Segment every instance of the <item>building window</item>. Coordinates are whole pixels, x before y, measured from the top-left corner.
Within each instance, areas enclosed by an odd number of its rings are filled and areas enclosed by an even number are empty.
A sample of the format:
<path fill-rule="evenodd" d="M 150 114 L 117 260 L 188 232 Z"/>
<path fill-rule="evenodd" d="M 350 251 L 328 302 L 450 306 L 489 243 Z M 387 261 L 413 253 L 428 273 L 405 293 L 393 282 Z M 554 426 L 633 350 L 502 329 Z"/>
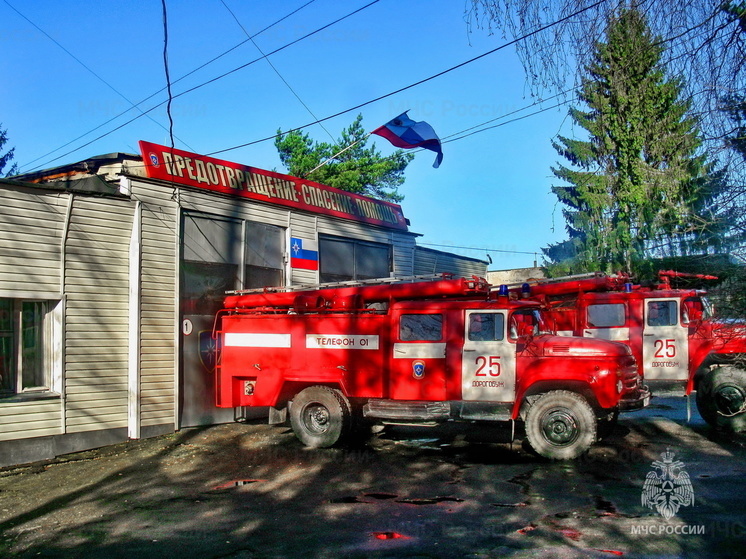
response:
<path fill-rule="evenodd" d="M 391 249 L 389 245 L 332 237 L 319 237 L 319 257 L 320 279 L 321 283 L 355 280 L 360 280 L 391 277 Z"/>
<path fill-rule="evenodd" d="M 213 314 L 221 309 L 226 291 L 271 286 L 280 286 L 284 284 L 285 228 L 255 222 L 209 216 L 194 215 L 186 213 L 184 217 L 182 237 L 182 309 L 185 314 Z"/>
<path fill-rule="evenodd" d="M 54 302 L 6 298 L 0 298 L 0 394 L 9 395 L 31 392 L 50 391 L 52 383 L 52 325 L 51 310 L 54 306 Z"/>
<path fill-rule="evenodd" d="M 279 226 L 247 221 L 245 232 L 246 237 L 245 272 L 243 282 L 243 288 L 247 289 L 271 286 L 281 286 L 284 282 L 285 254 L 285 229 Z"/>

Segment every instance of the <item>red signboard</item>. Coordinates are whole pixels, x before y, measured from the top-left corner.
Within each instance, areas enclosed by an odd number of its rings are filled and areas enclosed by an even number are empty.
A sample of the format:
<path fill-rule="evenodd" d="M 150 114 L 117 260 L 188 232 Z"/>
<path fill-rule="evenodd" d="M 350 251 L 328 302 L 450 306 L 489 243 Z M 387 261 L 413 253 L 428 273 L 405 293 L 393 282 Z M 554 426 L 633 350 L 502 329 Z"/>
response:
<path fill-rule="evenodd" d="M 139 141 L 140 148 L 148 177 L 208 190 L 313 212 L 406 231 L 407 226 L 400 205 L 359 195 L 300 178 L 264 170 L 147 142 Z"/>

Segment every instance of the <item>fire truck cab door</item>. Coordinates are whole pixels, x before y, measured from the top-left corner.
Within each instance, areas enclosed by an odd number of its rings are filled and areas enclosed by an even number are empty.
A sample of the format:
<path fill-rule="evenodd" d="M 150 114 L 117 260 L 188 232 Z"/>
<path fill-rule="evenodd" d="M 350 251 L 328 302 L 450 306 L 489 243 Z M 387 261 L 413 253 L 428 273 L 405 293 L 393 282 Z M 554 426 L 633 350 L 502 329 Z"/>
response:
<path fill-rule="evenodd" d="M 644 375 L 647 380 L 686 380 L 688 376 L 688 328 L 681 324 L 679 304 L 679 299 L 648 299 L 644 301 L 643 348 L 643 357 Z"/>
<path fill-rule="evenodd" d="M 491 310 L 466 310 L 465 328 L 462 358 L 462 399 L 468 401 L 513 402 L 515 397 L 516 359 L 516 345 L 509 341 L 507 334 L 507 311 Z"/>

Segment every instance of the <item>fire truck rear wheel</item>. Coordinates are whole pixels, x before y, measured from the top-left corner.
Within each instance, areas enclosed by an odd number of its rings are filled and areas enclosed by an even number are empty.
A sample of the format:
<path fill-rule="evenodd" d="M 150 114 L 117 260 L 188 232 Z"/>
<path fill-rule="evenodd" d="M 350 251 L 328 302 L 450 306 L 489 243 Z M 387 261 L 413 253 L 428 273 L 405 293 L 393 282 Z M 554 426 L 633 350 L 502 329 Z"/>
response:
<path fill-rule="evenodd" d="M 585 398 L 579 394 L 570 391 L 556 390 L 541 395 L 528 409 L 525 421 L 525 429 L 529 443 L 535 452 L 541 456 L 555 460 L 564 460 L 577 458 L 587 451 L 597 439 L 597 421 L 594 411 Z"/>
<path fill-rule="evenodd" d="M 734 366 L 721 366 L 714 369 L 703 376 L 698 385 L 696 395 L 697 407 L 702 418 L 712 427 L 732 432 L 739 432 L 746 431 L 746 371 Z"/>
<path fill-rule="evenodd" d="M 290 419 L 292 428 L 297 438 L 306 446 L 316 448 L 325 448 L 330 447 L 344 438 L 350 428 L 351 420 L 350 406 L 343 394 L 337 390 L 324 386 L 311 386 L 298 393 L 292 401 L 290 408 Z"/>

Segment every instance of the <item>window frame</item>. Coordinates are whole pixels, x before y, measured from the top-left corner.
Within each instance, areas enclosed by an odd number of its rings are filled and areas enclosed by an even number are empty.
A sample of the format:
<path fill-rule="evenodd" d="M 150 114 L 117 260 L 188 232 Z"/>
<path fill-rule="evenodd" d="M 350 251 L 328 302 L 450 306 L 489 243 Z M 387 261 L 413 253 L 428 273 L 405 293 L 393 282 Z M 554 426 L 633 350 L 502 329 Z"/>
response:
<path fill-rule="evenodd" d="M 320 234 L 318 238 L 319 248 L 319 283 L 328 283 L 344 281 L 360 281 L 368 279 L 375 279 L 379 277 L 390 277 L 393 271 L 393 248 L 391 244 L 387 243 Z M 325 265 L 324 242 L 330 242 L 343 243 L 351 246 L 352 250 L 352 269 L 351 274 L 334 274 L 324 269 Z M 386 260 L 386 274 L 373 277 L 365 276 L 360 278 L 360 273 L 358 259 L 358 251 L 365 248 L 380 249 L 387 251 Z M 324 274 L 336 276 L 330 279 L 325 279 Z"/>
<path fill-rule="evenodd" d="M 617 328 L 627 326 L 627 309 L 625 303 L 621 302 L 604 302 L 602 303 L 592 303 L 587 306 L 586 311 L 586 321 L 588 328 Z M 611 313 L 605 313 L 602 315 L 595 315 L 591 318 L 591 309 L 599 309 L 602 307 L 617 307 L 617 309 L 621 306 L 621 323 L 617 320 L 610 324 L 608 319 L 602 325 L 592 321 L 592 318 L 596 320 L 600 318 L 607 319 L 619 317 L 618 311 L 613 317 Z"/>
<path fill-rule="evenodd" d="M 11 293 L 0 293 L 0 299 L 11 301 L 11 328 L 10 332 L 12 352 L 11 371 L 12 380 L 7 390 L 0 385 L 0 401 L 31 399 L 37 397 L 58 396 L 62 393 L 63 379 L 63 336 L 64 298 L 39 296 L 24 293 L 21 297 Z M 40 324 L 33 327 L 38 328 L 41 340 L 39 353 L 42 383 L 24 387 L 25 382 L 23 366 L 24 358 L 24 327 L 23 306 L 29 303 L 42 303 L 43 312 Z"/>
<path fill-rule="evenodd" d="M 182 227 L 180 237 L 179 275 L 182 310 L 183 314 L 213 314 L 222 307 L 225 291 L 270 286 L 264 281 L 260 286 L 249 280 L 254 270 L 266 277 L 273 276 L 275 286 L 280 287 L 286 285 L 288 274 L 288 230 L 286 226 L 238 217 L 230 217 L 200 212 L 183 210 L 182 215 Z M 250 246 L 252 237 L 253 227 L 260 229 L 275 229 L 282 243 L 281 254 L 275 258 L 273 263 L 281 267 L 275 268 L 260 265 L 266 263 L 251 257 Z M 206 232 L 222 227 L 227 233 L 226 238 L 205 250 L 200 250 L 201 235 L 207 237 Z M 201 280 L 208 281 L 212 278 L 218 289 L 199 292 L 187 289 L 188 285 L 196 285 Z M 187 222 L 191 222 L 190 231 L 194 228 L 197 234 L 187 235 Z M 199 250 L 188 247 L 190 238 L 196 241 L 194 246 Z M 200 227 L 203 222 L 207 222 L 204 232 Z M 206 259 L 217 254 L 216 261 Z M 196 256 L 197 260 L 187 257 Z"/>
<path fill-rule="evenodd" d="M 501 312 L 489 311 L 477 311 L 468 314 L 469 320 L 467 326 L 467 340 L 471 342 L 483 342 L 487 343 L 494 342 L 503 342 L 506 338 L 506 316 Z M 482 321 L 483 316 L 491 318 L 491 329 L 485 330 Z M 476 329 L 476 323 L 480 323 L 480 330 Z M 490 336 L 484 337 L 489 332 Z"/>
<path fill-rule="evenodd" d="M 444 327 L 445 319 L 444 314 L 440 312 L 434 313 L 408 313 L 402 313 L 399 317 L 398 331 L 397 333 L 399 341 L 404 342 L 441 342 L 444 338 Z M 439 321 L 438 337 L 415 337 L 416 329 L 410 328 L 412 335 L 405 335 L 404 330 L 405 326 L 410 327 L 405 323 L 410 320 L 417 321 L 417 319 L 427 319 L 431 321 L 437 317 Z M 425 322 L 419 321 L 421 327 L 429 327 Z M 434 329 L 428 329 L 434 333 Z"/>
<path fill-rule="evenodd" d="M 679 300 L 668 299 L 666 300 L 654 300 L 646 302 L 646 314 L 645 323 L 646 327 L 665 327 L 678 326 L 681 320 Z M 652 312 L 653 306 L 657 306 L 656 313 L 660 313 L 660 308 L 664 305 L 666 308 L 665 315 L 658 314 L 656 317 L 651 316 Z M 658 324 L 654 319 L 658 319 Z M 666 320 L 662 320 L 664 317 Z"/>

